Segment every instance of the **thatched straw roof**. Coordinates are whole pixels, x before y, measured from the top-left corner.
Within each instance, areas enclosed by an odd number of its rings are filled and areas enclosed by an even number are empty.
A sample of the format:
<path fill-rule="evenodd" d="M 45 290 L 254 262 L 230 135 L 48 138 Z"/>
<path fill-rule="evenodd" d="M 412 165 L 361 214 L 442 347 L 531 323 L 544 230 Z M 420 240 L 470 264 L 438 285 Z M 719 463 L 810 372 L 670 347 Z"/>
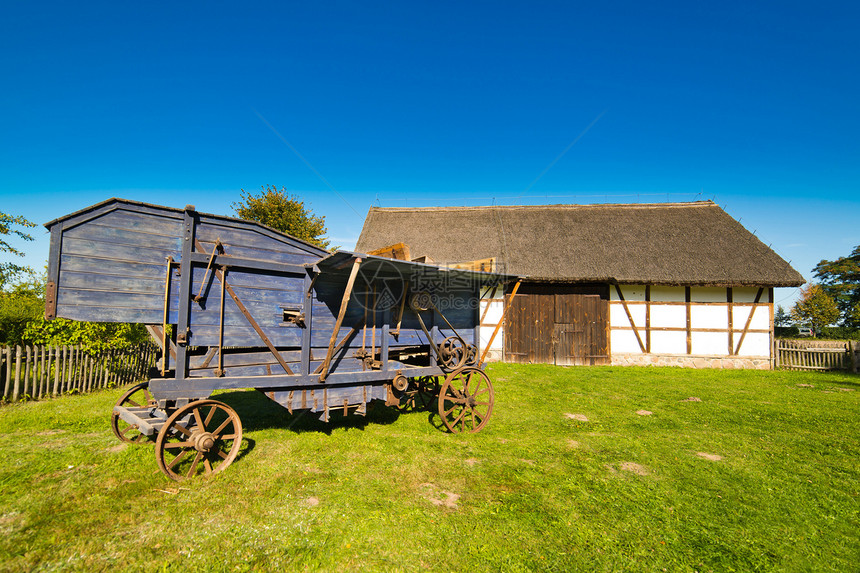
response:
<path fill-rule="evenodd" d="M 804 278 L 772 250 L 711 201 L 688 203 L 609 205 L 567 205 L 422 208 L 370 208 L 356 247 L 357 252 L 367 252 L 400 242 L 408 244 L 412 258 L 427 256 L 437 263 L 451 263 L 495 257 L 500 271 L 546 281 L 609 282 L 636 284 L 739 286 L 800 286 Z"/>

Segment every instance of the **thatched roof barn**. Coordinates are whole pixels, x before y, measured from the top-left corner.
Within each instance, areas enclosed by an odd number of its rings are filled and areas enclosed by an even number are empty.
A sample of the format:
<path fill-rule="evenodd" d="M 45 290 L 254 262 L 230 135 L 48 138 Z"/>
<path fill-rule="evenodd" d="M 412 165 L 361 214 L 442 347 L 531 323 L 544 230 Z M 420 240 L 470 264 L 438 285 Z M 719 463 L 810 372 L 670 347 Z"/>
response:
<path fill-rule="evenodd" d="M 400 242 L 409 245 L 412 258 L 427 256 L 439 264 L 495 257 L 498 268 L 539 281 L 613 282 L 658 285 L 709 285 L 732 286 L 747 285 L 781 287 L 803 285 L 804 277 L 712 201 L 687 203 L 647 204 L 408 208 L 371 208 L 355 249 L 360 252 L 367 252 Z"/>
<path fill-rule="evenodd" d="M 481 306 L 482 326 L 491 331 L 498 324 L 504 324 L 504 342 L 489 345 L 496 358 L 518 362 L 548 362 L 558 364 L 666 364 L 697 367 L 770 368 L 773 364 L 773 287 L 801 286 L 805 279 L 782 258 L 711 201 L 689 203 L 411 208 L 371 208 L 355 250 L 362 252 L 387 250 L 409 258 L 448 264 L 476 261 L 507 273 L 527 277 L 516 297 L 496 291 Z"/>

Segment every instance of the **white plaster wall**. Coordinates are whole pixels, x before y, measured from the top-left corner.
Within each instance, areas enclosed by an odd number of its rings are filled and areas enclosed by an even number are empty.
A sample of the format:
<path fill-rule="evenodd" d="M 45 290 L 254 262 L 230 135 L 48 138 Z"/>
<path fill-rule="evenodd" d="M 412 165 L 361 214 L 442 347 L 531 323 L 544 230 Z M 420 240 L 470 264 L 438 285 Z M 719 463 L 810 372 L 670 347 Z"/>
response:
<path fill-rule="evenodd" d="M 482 321 L 482 325 L 496 325 L 501 320 L 504 310 L 504 304 L 502 300 L 483 300 L 480 304 L 480 316 L 484 317 Z M 489 305 L 489 311 L 486 310 Z M 486 311 L 486 316 L 483 315 Z"/>
<path fill-rule="evenodd" d="M 480 337 L 481 353 L 486 348 L 490 338 L 495 329 L 495 325 L 489 326 L 481 326 L 479 333 Z M 494 340 L 490 350 L 503 350 L 504 346 L 504 327 L 502 327 Z"/>
<path fill-rule="evenodd" d="M 733 290 L 733 303 L 744 302 L 754 302 L 759 289 L 756 287 L 735 287 Z M 773 302 L 769 300 L 769 290 L 766 288 L 759 302 L 764 303 Z"/>
<path fill-rule="evenodd" d="M 747 333 L 744 339 L 738 355 L 746 357 L 752 356 L 761 357 L 766 357 L 770 356 L 770 337 L 768 333 Z M 735 333 L 735 346 L 740 339 L 740 334 Z"/>
<path fill-rule="evenodd" d="M 694 329 L 728 329 L 728 305 L 718 305 L 698 306 L 692 303 L 691 308 L 691 327 Z"/>
<path fill-rule="evenodd" d="M 768 308 L 763 306 L 755 307 L 751 306 L 733 306 L 733 325 L 736 330 L 743 330 L 750 313 L 754 310 L 753 318 L 750 324 L 750 328 L 756 330 L 769 330 L 770 326 L 770 313 Z"/>
<path fill-rule="evenodd" d="M 645 285 L 621 285 L 620 287 L 625 300 L 630 301 L 645 301 Z M 610 301 L 621 301 L 618 297 L 617 291 L 614 286 L 610 286 Z"/>
<path fill-rule="evenodd" d="M 650 320 L 652 328 L 670 327 L 679 328 L 686 328 L 686 307 L 677 305 L 651 305 Z"/>
<path fill-rule="evenodd" d="M 727 289 L 723 287 L 691 287 L 691 302 L 727 302 Z"/>
<path fill-rule="evenodd" d="M 503 287 L 496 287 L 491 293 L 487 293 L 485 289 L 482 293 L 482 299 L 480 302 L 480 316 L 484 318 L 479 329 L 479 334 L 481 353 L 485 349 L 497 325 L 502 318 L 504 311 L 504 291 Z M 500 355 L 491 351 L 497 351 L 502 352 L 504 348 L 504 325 L 499 331 L 490 347 L 491 353 L 487 359 L 495 359 L 497 355 L 500 359 Z M 483 315 L 486 310 L 487 312 L 486 316 Z"/>
<path fill-rule="evenodd" d="M 632 330 L 610 330 L 610 349 L 611 354 L 622 353 L 629 353 L 642 354 L 642 351 Z"/>
<path fill-rule="evenodd" d="M 629 319 L 622 303 L 618 301 L 610 303 L 610 327 L 620 327 L 622 328 L 631 326 Z M 646 310 L 644 304 L 627 304 L 628 308 L 633 319 L 634 323 L 637 328 L 644 328 L 646 323 L 645 318 Z"/>
<path fill-rule="evenodd" d="M 651 350 L 652 354 L 686 354 L 686 332 L 668 331 L 652 331 L 651 336 Z"/>
<path fill-rule="evenodd" d="M 650 297 L 652 302 L 685 302 L 685 287 L 671 287 L 655 286 L 651 288 Z"/>
<path fill-rule="evenodd" d="M 728 331 L 721 333 L 697 332 L 691 333 L 691 349 L 693 355 L 718 356 L 728 355 Z"/>

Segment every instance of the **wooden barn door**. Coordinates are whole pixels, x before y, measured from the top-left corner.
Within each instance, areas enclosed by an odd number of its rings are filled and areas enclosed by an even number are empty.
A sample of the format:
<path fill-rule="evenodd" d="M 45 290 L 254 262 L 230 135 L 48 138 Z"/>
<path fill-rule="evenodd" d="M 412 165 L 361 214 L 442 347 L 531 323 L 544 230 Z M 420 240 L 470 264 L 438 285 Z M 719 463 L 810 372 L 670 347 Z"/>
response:
<path fill-rule="evenodd" d="M 609 363 L 607 326 L 608 322 L 608 301 L 598 295 L 582 294 L 557 294 L 549 292 L 545 293 L 517 294 L 512 303 L 508 296 L 507 303 L 511 305 L 505 325 L 505 353 L 507 361 L 519 363 L 545 363 L 563 365 L 596 365 Z"/>
<path fill-rule="evenodd" d="M 518 295 L 511 300 L 510 296 L 506 296 L 506 304 L 511 305 L 505 325 L 505 352 L 507 361 L 519 363 L 554 363 L 552 343 L 552 337 L 554 330 L 554 306 L 552 295 L 530 294 Z"/>
<path fill-rule="evenodd" d="M 609 359 L 607 333 L 608 301 L 601 299 L 599 295 L 555 294 L 554 333 L 553 337 L 555 365 L 590 365 L 609 364 Z"/>

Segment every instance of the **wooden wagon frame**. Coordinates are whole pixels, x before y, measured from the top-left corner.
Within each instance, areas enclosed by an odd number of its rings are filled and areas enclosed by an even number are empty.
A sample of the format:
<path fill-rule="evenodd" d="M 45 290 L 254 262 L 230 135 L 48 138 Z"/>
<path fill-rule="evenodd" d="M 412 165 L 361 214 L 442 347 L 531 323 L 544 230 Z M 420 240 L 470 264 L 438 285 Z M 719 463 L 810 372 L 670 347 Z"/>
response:
<path fill-rule="evenodd" d="M 494 389 L 482 366 L 479 310 L 481 294 L 512 278 L 506 275 L 447 268 L 344 251 L 331 253 L 267 227 L 247 221 L 197 212 L 193 206 L 176 209 L 113 198 L 46 224 L 51 233 L 45 317 L 144 324 L 162 353 L 151 379 L 128 390 L 115 404 L 110 421 L 117 438 L 130 442 L 155 441 L 157 464 L 168 478 L 180 479 L 223 471 L 235 459 L 242 445 L 242 427 L 238 414 L 228 405 L 209 397 L 217 390 L 255 388 L 290 411 L 311 411 L 327 422 L 332 412 L 364 415 L 372 401 L 408 408 L 435 404 L 444 425 L 451 432 L 477 432 L 486 425 L 494 405 Z"/>

